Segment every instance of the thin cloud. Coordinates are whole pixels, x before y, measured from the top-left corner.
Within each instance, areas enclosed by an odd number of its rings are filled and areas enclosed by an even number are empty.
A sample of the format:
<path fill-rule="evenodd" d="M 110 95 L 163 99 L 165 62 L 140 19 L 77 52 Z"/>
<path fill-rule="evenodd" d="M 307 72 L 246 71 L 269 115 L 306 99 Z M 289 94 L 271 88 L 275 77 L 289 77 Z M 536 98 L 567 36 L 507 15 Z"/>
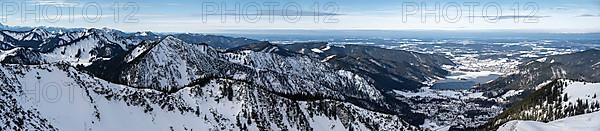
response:
<path fill-rule="evenodd" d="M 263 10 L 259 12 L 240 13 L 234 12 L 229 12 L 221 14 L 217 13 L 207 13 L 204 15 L 249 15 L 253 16 L 264 15 L 283 16 L 335 16 L 344 15 L 344 14 L 319 12 L 307 11 L 287 10 Z M 193 16 L 200 16 L 204 14 L 202 14 L 196 14 Z"/>
<path fill-rule="evenodd" d="M 484 18 L 488 18 L 493 20 L 500 19 L 498 20 L 507 19 L 513 19 L 517 18 L 519 19 L 524 18 L 528 19 L 526 18 L 534 18 L 538 19 L 550 17 L 552 16 L 533 16 L 517 15 L 505 15 L 503 16 L 469 16 L 471 17 Z"/>
<path fill-rule="evenodd" d="M 600 14 L 595 14 L 597 15 L 591 14 L 583 14 L 576 16 L 579 17 L 600 17 Z"/>
<path fill-rule="evenodd" d="M 73 7 L 82 6 L 82 4 L 78 2 L 74 1 L 60 0 L 29 0 L 31 1 L 26 1 L 28 4 L 33 5 L 46 5 L 50 6 L 67 7 Z"/>
<path fill-rule="evenodd" d="M 178 3 L 168 3 L 165 5 L 172 6 L 180 6 L 182 4 Z"/>
<path fill-rule="evenodd" d="M 554 10 L 562 10 L 560 11 L 565 10 L 569 10 L 569 8 L 565 7 L 553 7 L 549 9 Z"/>

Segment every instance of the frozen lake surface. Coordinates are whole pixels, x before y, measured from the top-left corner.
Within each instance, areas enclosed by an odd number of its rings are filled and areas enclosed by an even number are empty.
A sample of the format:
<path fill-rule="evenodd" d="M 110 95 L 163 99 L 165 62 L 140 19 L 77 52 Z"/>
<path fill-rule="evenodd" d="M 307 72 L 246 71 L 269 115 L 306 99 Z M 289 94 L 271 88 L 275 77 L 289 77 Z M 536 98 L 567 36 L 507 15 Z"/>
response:
<path fill-rule="evenodd" d="M 500 73 L 488 72 L 453 72 L 452 75 L 447 77 L 446 79 L 438 81 L 433 84 L 432 89 L 449 90 L 464 90 L 469 89 L 478 84 L 482 84 L 496 79 L 500 77 Z"/>

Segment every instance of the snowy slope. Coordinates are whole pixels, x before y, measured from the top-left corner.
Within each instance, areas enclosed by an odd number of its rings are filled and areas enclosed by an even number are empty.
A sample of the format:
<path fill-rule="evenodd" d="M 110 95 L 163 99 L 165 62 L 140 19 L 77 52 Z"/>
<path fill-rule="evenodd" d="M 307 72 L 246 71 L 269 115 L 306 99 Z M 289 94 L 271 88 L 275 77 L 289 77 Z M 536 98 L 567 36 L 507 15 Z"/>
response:
<path fill-rule="evenodd" d="M 600 102 L 600 97 L 596 96 L 600 94 L 600 83 L 595 83 L 579 82 L 571 80 L 564 80 L 562 81 L 568 82 L 567 86 L 563 88 L 563 96 L 568 96 L 568 101 L 567 101 L 562 105 L 565 106 L 569 103 L 576 103 L 578 99 L 580 100 L 587 101 L 591 103 L 596 102 Z"/>
<path fill-rule="evenodd" d="M 349 103 L 332 100 L 299 101 L 275 95 L 265 90 L 251 86 L 245 82 L 225 79 L 214 79 L 203 85 L 186 87 L 174 93 L 165 93 L 149 89 L 137 89 L 122 85 L 113 84 L 77 71 L 67 65 L 39 65 L 33 66 L 11 65 L 0 65 L 0 95 L 0 109 L 5 117 L 0 120 L 0 129 L 5 130 L 110 130 L 116 131 L 136 129 L 137 130 L 239 130 L 243 129 L 252 130 L 335 130 L 381 130 L 416 129 L 396 116 L 369 111 Z"/>
<path fill-rule="evenodd" d="M 6 51 L 0 51 L 0 63 L 17 64 L 21 64 L 30 65 L 44 63 L 45 61 L 40 53 L 34 51 L 28 48 L 24 48 L 18 47 L 19 48 L 14 48 L 10 50 Z"/>
<path fill-rule="evenodd" d="M 0 50 L 0 61 L 3 61 L 5 58 L 10 56 L 14 56 L 16 51 L 20 49 L 21 48 L 15 48 L 10 50 L 4 51 Z"/>
<path fill-rule="evenodd" d="M 563 79 L 559 79 L 540 85 L 540 89 L 539 89 L 511 107 L 495 118 L 488 122 L 489 126 L 499 126 L 511 120 L 524 120 L 547 121 L 551 121 L 577 115 L 600 111 L 600 98 L 597 96 L 600 95 L 600 83 L 592 83 Z"/>
<path fill-rule="evenodd" d="M 500 127 L 497 131 L 566 131 L 570 130 L 577 131 L 597 131 L 600 127 L 600 112 L 595 112 L 593 113 L 586 114 L 575 116 L 569 117 L 553 121 L 546 123 L 534 121 L 512 121 L 508 122 Z"/>

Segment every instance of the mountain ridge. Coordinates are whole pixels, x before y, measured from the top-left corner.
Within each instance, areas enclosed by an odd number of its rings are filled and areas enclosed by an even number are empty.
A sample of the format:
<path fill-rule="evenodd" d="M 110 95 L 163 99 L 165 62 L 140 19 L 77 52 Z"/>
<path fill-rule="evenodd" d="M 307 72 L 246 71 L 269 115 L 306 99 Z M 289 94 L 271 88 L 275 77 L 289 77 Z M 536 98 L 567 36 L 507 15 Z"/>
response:
<path fill-rule="evenodd" d="M 6 67 L 6 71 L 20 70 L 28 68 L 59 68 L 68 73 L 55 77 L 67 80 L 74 79 L 76 85 L 87 90 L 85 94 L 97 94 L 108 99 L 94 99 L 102 104 L 116 100 L 125 100 L 128 105 L 141 108 L 141 112 L 151 112 L 158 109 L 151 104 L 138 104 L 142 101 L 159 101 L 155 98 L 147 98 L 141 94 L 158 97 L 154 95 L 183 97 L 189 95 L 180 93 L 206 88 L 212 90 L 211 96 L 217 94 L 217 102 L 235 102 L 243 91 L 251 91 L 268 97 L 246 94 L 242 98 L 261 98 L 260 102 L 249 103 L 236 109 L 241 109 L 267 111 L 277 109 L 257 109 L 263 105 L 280 104 L 271 100 L 284 100 L 289 107 L 307 109 L 302 112 L 326 111 L 330 118 L 342 117 L 357 120 L 361 123 L 367 122 L 370 127 L 357 129 L 371 129 L 375 130 L 390 129 L 382 125 L 389 127 L 406 127 L 417 130 L 416 126 L 424 123 L 425 115 L 416 111 L 405 101 L 390 93 L 394 90 L 412 90 L 420 87 L 429 80 L 435 79 L 448 73 L 440 70 L 442 64 L 454 64 L 449 60 L 438 55 L 417 53 L 406 51 L 383 50 L 378 47 L 326 44 L 322 47 L 306 48 L 304 53 L 297 51 L 295 45 L 283 45 L 232 37 L 197 35 L 184 35 L 198 37 L 181 40 L 175 35 L 165 35 L 148 32 L 131 34 L 109 29 L 87 29 L 81 31 L 63 32 L 51 38 L 55 40 L 45 42 L 39 49 L 19 47 L 19 51 L 13 56 L 18 56 L 2 62 L 3 64 L 17 64 L 25 67 Z M 389 122 L 380 121 L 377 125 L 368 120 L 376 117 L 354 115 L 350 117 L 337 114 L 338 111 L 352 114 L 353 111 L 340 110 L 338 106 L 346 107 L 363 112 L 369 112 L 391 118 Z M 374 78 L 373 74 L 388 72 L 389 67 L 396 69 L 409 68 L 388 75 L 395 75 L 398 79 L 393 81 L 409 81 L 416 84 L 381 84 L 382 78 Z M 262 126 L 275 124 L 278 127 L 266 127 L 252 126 L 260 129 L 290 129 L 286 124 L 280 125 L 281 117 L 271 117 L 271 113 L 259 113 L 267 118 L 250 118 L 270 123 Z M 194 110 L 193 107 L 180 107 L 182 103 L 175 101 L 172 103 L 154 103 L 168 111 L 179 108 L 184 112 Z M 46 72 L 42 69 L 36 70 L 17 83 L 31 81 L 37 78 L 46 79 L 43 75 L 37 77 L 36 72 Z M 318 108 L 299 107 L 292 103 L 311 103 Z M 212 45 L 235 40 L 235 44 L 213 47 Z M 93 114 L 103 111 L 102 106 L 90 108 Z M 292 117 L 287 114 L 276 114 L 301 120 L 309 117 L 296 116 Z M 343 67 L 341 62 L 352 63 L 355 61 L 361 64 L 354 64 L 350 67 Z M 91 117 L 93 122 L 100 122 L 103 116 L 101 112 L 98 118 Z M 344 129 L 355 128 L 342 121 Z M 238 125 L 238 123 L 218 122 L 214 125 L 231 124 Z M 121 95 L 139 91 L 139 94 L 129 94 L 126 98 Z M 226 129 L 242 129 L 243 123 L 236 127 Z M 101 85 L 115 86 L 120 88 L 105 88 Z M 348 57 L 337 64 L 338 58 Z M 388 126 L 392 123 L 403 123 L 396 126 Z M 238 44 L 246 44 L 237 47 L 227 48 Z M 304 126 L 294 126 L 303 129 L 309 129 Z M 245 119 L 254 116 L 245 114 Z M 84 81 L 79 81 L 80 77 L 86 77 Z M 169 97 L 168 99 L 180 100 L 182 99 Z M 352 55 L 356 52 L 363 52 L 358 55 Z M 368 67 L 364 71 L 359 67 Z M 206 102 L 210 99 L 201 98 Z M 19 88 L 23 85 L 13 85 Z M 28 61 L 31 65 L 25 66 Z M 186 41 L 196 41 L 191 43 Z"/>

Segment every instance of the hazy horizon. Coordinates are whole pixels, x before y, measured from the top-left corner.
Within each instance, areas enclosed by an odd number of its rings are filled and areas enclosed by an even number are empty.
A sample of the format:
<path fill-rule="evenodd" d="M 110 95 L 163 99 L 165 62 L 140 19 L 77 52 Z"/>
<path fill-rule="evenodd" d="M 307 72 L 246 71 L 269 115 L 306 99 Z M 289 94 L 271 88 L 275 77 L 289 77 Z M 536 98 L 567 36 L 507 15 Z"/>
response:
<path fill-rule="evenodd" d="M 19 1 L 9 0 L 1 2 L 4 9 L 1 18 L 3 24 L 15 26 L 45 26 L 75 28 L 95 28 L 108 27 L 130 32 L 141 31 L 168 32 L 211 32 L 233 30 L 259 30 L 263 29 L 304 30 L 414 30 L 469 31 L 512 31 L 562 33 L 587 33 L 600 32 L 600 13 L 600 1 L 592 0 L 584 0 L 570 1 L 566 0 L 552 1 L 492 1 L 488 0 L 472 2 L 462 0 L 454 1 L 386 1 L 378 0 L 366 2 L 353 0 L 349 1 L 334 0 L 330 1 L 306 1 L 290 0 L 273 2 L 265 1 L 243 1 L 239 0 L 229 1 L 204 0 L 198 1 L 189 0 L 179 1 L 115 1 L 65 0 L 35 0 Z"/>

